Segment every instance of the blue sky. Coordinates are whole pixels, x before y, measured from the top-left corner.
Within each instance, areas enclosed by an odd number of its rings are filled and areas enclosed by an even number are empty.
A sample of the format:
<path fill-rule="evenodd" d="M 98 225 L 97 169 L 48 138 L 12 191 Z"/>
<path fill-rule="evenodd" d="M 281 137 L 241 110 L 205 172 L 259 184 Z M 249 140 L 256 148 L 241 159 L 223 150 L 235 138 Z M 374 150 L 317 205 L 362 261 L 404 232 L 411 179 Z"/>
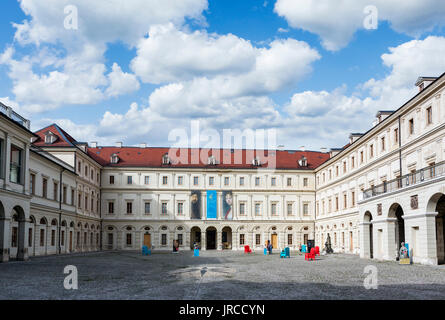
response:
<path fill-rule="evenodd" d="M 199 119 L 202 130 L 245 129 L 277 129 L 277 142 L 292 150 L 301 146 L 314 150 L 345 145 L 349 133 L 368 130 L 377 110 L 395 109 L 417 92 L 413 82 L 421 75 L 438 76 L 445 71 L 444 37 L 445 5 L 438 0 L 429 0 L 422 5 L 413 0 L 374 1 L 379 26 L 374 30 L 364 30 L 363 21 L 367 16 L 363 11 L 368 1 L 348 0 L 339 5 L 327 0 L 277 0 L 273 1 L 255 0 L 184 0 L 148 1 L 136 0 L 129 3 L 116 0 L 91 4 L 87 0 L 55 1 L 8 0 L 0 3 L 0 101 L 11 106 L 32 121 L 34 129 L 56 122 L 80 141 L 98 141 L 106 146 L 120 140 L 129 145 L 145 142 L 149 145 L 164 146 L 171 144 L 168 137 L 172 130 L 180 128 L 190 131 L 190 121 Z M 69 4 L 77 8 L 78 28 L 73 31 L 62 27 L 67 15 L 63 10 Z"/>

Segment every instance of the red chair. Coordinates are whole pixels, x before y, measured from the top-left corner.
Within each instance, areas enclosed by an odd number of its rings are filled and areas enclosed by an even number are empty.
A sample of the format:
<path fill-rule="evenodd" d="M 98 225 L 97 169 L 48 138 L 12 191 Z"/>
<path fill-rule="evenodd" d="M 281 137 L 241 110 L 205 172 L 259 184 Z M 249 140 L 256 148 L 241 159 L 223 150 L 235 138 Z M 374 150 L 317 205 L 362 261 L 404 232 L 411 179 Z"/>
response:
<path fill-rule="evenodd" d="M 305 256 L 305 260 L 308 260 L 309 262 L 310 259 L 315 260 L 315 248 L 311 248 L 311 249 L 310 253 L 306 253 Z"/>
<path fill-rule="evenodd" d="M 320 256 L 319 248 L 317 245 L 315 248 L 315 255 L 319 255 Z"/>
<path fill-rule="evenodd" d="M 244 248 L 244 253 L 252 253 L 252 250 L 250 249 L 249 245 L 245 245 Z"/>

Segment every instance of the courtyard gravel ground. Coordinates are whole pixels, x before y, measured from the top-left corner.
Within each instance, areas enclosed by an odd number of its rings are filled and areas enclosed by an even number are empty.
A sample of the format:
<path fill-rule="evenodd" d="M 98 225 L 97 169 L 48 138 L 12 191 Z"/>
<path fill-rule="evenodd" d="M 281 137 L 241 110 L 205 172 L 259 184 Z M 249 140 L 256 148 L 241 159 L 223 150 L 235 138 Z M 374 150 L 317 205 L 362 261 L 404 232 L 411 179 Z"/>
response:
<path fill-rule="evenodd" d="M 203 251 L 199 257 L 193 257 L 193 252 L 185 251 L 176 254 L 156 252 L 149 256 L 143 256 L 138 252 L 103 252 L 43 257 L 34 257 L 28 262 L 11 262 L 0 264 L 0 299 L 123 299 L 146 299 L 203 300 L 226 299 L 234 300 L 251 299 L 300 299 L 445 299 L 445 266 L 401 265 L 395 262 L 382 262 L 360 258 L 354 255 L 336 254 L 318 257 L 316 261 L 305 261 L 303 256 L 291 252 L 291 258 L 280 259 L 278 252 L 268 256 L 259 253 L 247 254 L 231 251 Z M 65 290 L 63 284 L 66 275 L 62 272 L 66 265 L 75 265 L 78 270 L 78 290 Z M 363 284 L 366 276 L 363 269 L 368 265 L 376 266 L 378 271 L 378 289 L 365 289 Z"/>

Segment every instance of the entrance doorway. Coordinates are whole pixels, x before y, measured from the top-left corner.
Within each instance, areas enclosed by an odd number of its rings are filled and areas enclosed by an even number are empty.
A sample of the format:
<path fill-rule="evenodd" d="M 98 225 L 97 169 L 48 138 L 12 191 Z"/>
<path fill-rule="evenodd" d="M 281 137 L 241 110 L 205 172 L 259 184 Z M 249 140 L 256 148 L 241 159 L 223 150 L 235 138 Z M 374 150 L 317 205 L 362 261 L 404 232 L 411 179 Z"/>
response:
<path fill-rule="evenodd" d="M 399 254 L 401 246 L 402 245 L 400 244 L 405 242 L 405 234 L 404 219 L 401 217 L 405 214 L 404 213 L 402 208 L 398 203 L 394 204 L 390 207 L 389 215 L 387 215 L 391 218 L 396 218 L 397 220 L 395 223 L 395 238 L 397 254 L 396 256 L 396 260 L 399 260 Z"/>
<path fill-rule="evenodd" d="M 272 234 L 271 236 L 271 240 L 273 249 L 277 249 L 278 247 L 278 238 L 277 234 Z"/>
<path fill-rule="evenodd" d="M 365 223 L 369 223 L 369 234 L 368 232 L 369 238 L 369 248 L 370 258 L 373 259 L 373 230 L 372 219 L 373 219 L 371 214 L 369 211 L 365 213 L 364 217 L 364 221 Z M 365 226 L 366 228 L 366 225 Z"/>
<path fill-rule="evenodd" d="M 194 227 L 191 229 L 190 240 L 190 247 L 193 251 L 194 247 L 194 243 L 195 244 L 200 248 L 201 248 L 201 231 L 199 227 Z"/>
<path fill-rule="evenodd" d="M 216 228 L 212 227 L 209 227 L 206 231 L 206 249 L 208 250 L 212 250 L 216 249 Z"/>
<path fill-rule="evenodd" d="M 442 194 L 437 203 L 435 211 L 439 213 L 436 217 L 436 240 L 437 252 L 438 264 L 445 264 L 445 195 Z"/>
<path fill-rule="evenodd" d="M 72 248 L 73 242 L 73 233 L 74 232 L 70 231 L 69 236 L 69 250 L 70 252 L 74 251 L 72 250 L 73 246 Z"/>
<path fill-rule="evenodd" d="M 230 227 L 224 227 L 222 230 L 222 249 L 232 249 L 232 231 Z"/>
<path fill-rule="evenodd" d="M 149 233 L 145 233 L 144 236 L 144 246 L 148 246 L 146 247 L 151 248 L 151 235 Z"/>

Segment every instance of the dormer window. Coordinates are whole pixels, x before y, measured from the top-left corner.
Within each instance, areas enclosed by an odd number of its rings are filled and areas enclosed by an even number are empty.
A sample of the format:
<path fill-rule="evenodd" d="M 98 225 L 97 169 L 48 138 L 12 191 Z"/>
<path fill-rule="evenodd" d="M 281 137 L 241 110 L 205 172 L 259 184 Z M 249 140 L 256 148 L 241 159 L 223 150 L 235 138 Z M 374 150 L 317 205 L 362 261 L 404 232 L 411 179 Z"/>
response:
<path fill-rule="evenodd" d="M 216 159 L 213 155 L 209 157 L 208 160 L 208 164 L 211 165 L 216 165 Z"/>
<path fill-rule="evenodd" d="M 302 157 L 298 162 L 301 167 L 306 167 L 307 165 L 307 158 L 304 156 L 302 156 Z"/>
<path fill-rule="evenodd" d="M 255 157 L 252 162 L 253 165 L 256 166 L 261 166 L 261 162 L 259 158 L 257 157 Z"/>
<path fill-rule="evenodd" d="M 170 164 L 170 160 L 168 155 L 167 153 L 163 155 L 162 158 L 162 164 L 164 165 L 168 165 Z"/>
<path fill-rule="evenodd" d="M 53 133 L 50 131 L 49 131 L 45 133 L 45 143 L 48 144 L 52 144 L 57 140 L 57 136 Z"/>
<path fill-rule="evenodd" d="M 119 158 L 117 154 L 113 154 L 112 156 L 111 154 L 111 163 L 113 164 L 117 164 L 119 162 Z"/>

